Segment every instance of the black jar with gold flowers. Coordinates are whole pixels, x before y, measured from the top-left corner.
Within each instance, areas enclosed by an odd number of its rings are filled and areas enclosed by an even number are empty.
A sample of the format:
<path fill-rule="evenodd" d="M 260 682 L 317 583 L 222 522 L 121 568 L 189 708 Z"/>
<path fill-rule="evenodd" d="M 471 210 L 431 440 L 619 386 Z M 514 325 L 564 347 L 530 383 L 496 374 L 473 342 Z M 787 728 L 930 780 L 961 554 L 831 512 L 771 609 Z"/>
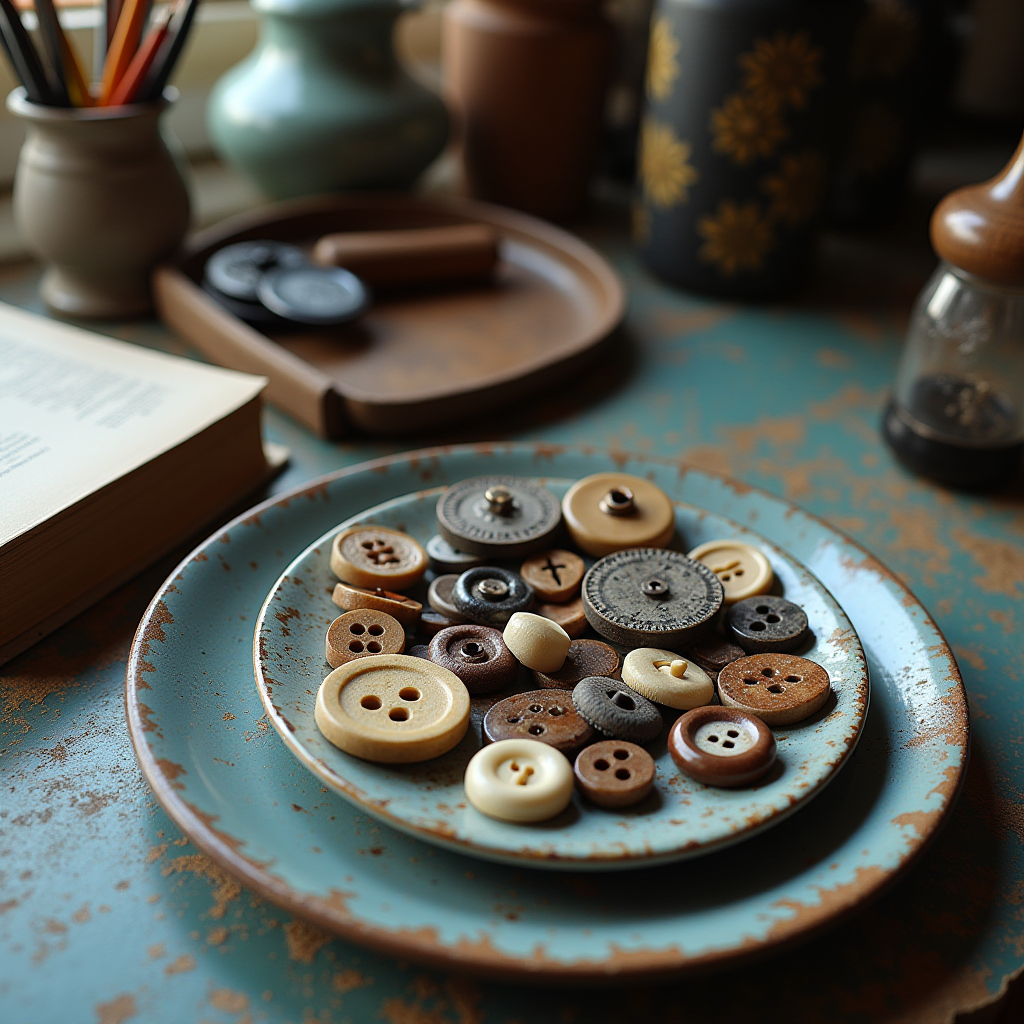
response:
<path fill-rule="evenodd" d="M 840 125 L 840 86 L 859 0 L 658 0 L 652 19 L 639 154 L 634 236 L 646 264 L 659 276 L 685 287 L 738 298 L 769 298 L 796 284 L 811 252 L 827 192 L 827 176 Z"/>

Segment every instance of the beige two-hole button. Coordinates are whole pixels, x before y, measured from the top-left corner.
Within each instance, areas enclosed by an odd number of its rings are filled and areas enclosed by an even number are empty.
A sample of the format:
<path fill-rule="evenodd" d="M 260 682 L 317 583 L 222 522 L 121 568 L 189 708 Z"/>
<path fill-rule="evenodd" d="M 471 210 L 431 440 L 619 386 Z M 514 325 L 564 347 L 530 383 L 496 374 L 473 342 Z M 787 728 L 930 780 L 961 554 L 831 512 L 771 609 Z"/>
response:
<path fill-rule="evenodd" d="M 470 803 L 481 813 L 500 820 L 523 823 L 546 820 L 560 813 L 570 802 L 574 787 L 573 769 L 566 757 L 552 746 L 532 739 L 506 739 L 489 744 L 478 751 L 468 764 L 464 782 L 466 795 Z"/>
<path fill-rule="evenodd" d="M 428 558 L 424 549 L 414 538 L 397 530 L 375 526 L 357 526 L 342 531 L 333 540 L 330 560 L 331 568 L 344 583 L 369 589 L 380 588 L 402 591 L 419 581 L 428 567 Z"/>
<path fill-rule="evenodd" d="M 422 761 L 441 756 L 461 741 L 468 728 L 470 705 L 469 691 L 454 673 L 423 659 L 404 655 L 378 655 L 353 661 L 330 673 L 319 688 L 315 706 L 315 720 L 320 731 L 331 743 L 347 753 L 371 761 L 385 763 L 406 763 Z"/>
<path fill-rule="evenodd" d="M 706 672 L 694 663 L 670 651 L 652 648 L 637 648 L 626 655 L 621 672 L 623 682 L 650 700 L 677 709 L 688 710 L 709 704 L 714 696 L 714 684 Z"/>
<path fill-rule="evenodd" d="M 688 557 L 701 562 L 713 571 L 722 583 L 725 595 L 724 604 L 730 605 L 753 596 L 767 593 L 773 585 L 774 575 L 770 564 L 764 554 L 755 547 L 736 540 L 715 540 L 701 544 L 689 552 Z"/>

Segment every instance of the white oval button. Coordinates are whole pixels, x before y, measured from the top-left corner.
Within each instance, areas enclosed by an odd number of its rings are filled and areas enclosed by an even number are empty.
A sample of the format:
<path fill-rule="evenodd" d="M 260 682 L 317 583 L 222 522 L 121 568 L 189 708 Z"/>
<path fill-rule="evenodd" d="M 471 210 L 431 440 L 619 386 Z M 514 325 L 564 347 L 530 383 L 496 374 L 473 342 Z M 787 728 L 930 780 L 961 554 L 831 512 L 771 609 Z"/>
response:
<path fill-rule="evenodd" d="M 653 648 L 637 648 L 625 656 L 621 671 L 622 681 L 649 700 L 677 709 L 688 710 L 709 704 L 714 697 L 714 684 L 706 672 L 695 664 L 672 652 Z"/>
<path fill-rule="evenodd" d="M 569 635 L 559 624 L 543 616 L 527 612 L 516 612 L 510 618 L 503 632 L 504 642 L 512 653 L 526 668 L 546 673 L 556 672 L 562 668 L 571 642 Z"/>
<path fill-rule="evenodd" d="M 573 769 L 566 757 L 551 746 L 532 739 L 508 739 L 489 744 L 477 752 L 467 766 L 464 783 L 467 799 L 480 812 L 493 818 L 513 822 L 532 822 L 545 820 L 559 814 L 571 801 L 574 787 Z"/>
<path fill-rule="evenodd" d="M 750 597 L 766 593 L 771 589 L 774 581 L 774 574 L 766 556 L 757 548 L 736 540 L 716 540 L 701 544 L 688 553 L 688 557 L 701 562 L 713 571 L 723 584 L 726 606 Z"/>

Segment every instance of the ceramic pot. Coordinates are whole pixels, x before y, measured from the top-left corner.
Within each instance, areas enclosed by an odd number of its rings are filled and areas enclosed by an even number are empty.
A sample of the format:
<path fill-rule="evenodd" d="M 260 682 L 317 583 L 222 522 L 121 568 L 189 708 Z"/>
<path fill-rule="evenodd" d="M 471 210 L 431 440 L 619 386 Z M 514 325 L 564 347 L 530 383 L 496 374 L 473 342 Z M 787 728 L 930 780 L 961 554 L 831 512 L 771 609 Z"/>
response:
<path fill-rule="evenodd" d="M 601 138 L 603 106 L 613 42 L 612 29 L 601 13 L 600 0 L 454 0 L 445 8 L 443 43 L 446 95 L 460 119 L 466 180 L 473 196 L 551 219 L 563 219 L 578 213 L 584 205 Z"/>
<path fill-rule="evenodd" d="M 447 137 L 448 119 L 442 100 L 412 79 L 399 65 L 391 43 L 395 21 L 409 6 L 396 0 L 253 0 L 252 7 L 261 17 L 260 39 L 254 51 L 220 80 L 212 95 L 208 115 L 210 132 L 218 153 L 242 170 L 267 194 L 280 198 L 351 189 L 407 189 L 442 150 Z"/>
<path fill-rule="evenodd" d="M 841 78 L 856 1 L 821 3 L 814 0 L 658 0 L 652 22 L 646 81 L 646 107 L 641 129 L 634 237 L 647 264 L 658 276 L 685 287 L 738 298 L 767 298 L 797 283 L 816 237 L 839 120 Z"/>
<path fill-rule="evenodd" d="M 7 96 L 7 108 L 26 125 L 27 137 L 19 156 L 13 188 L 13 210 L 18 231 L 31 250 L 47 265 L 40 286 L 42 298 L 53 311 L 77 317 L 110 318 L 144 315 L 151 310 L 150 275 L 154 266 L 177 249 L 190 224 L 190 201 L 182 170 L 161 130 L 161 116 L 177 98 L 177 91 L 168 88 L 163 101 L 154 104 L 72 109 L 37 105 L 28 101 L 21 87 Z"/>

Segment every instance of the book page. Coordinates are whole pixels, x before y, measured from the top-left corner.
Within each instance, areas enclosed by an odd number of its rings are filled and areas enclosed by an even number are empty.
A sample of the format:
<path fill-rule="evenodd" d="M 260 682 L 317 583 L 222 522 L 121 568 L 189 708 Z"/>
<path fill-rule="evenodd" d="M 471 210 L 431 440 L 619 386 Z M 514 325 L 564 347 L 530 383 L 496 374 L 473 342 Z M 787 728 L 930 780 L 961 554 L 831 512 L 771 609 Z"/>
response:
<path fill-rule="evenodd" d="M 110 339 L 0 303 L 0 546 L 100 488 L 191 437 L 254 398 L 267 383 L 264 378 L 213 367 Z"/>

